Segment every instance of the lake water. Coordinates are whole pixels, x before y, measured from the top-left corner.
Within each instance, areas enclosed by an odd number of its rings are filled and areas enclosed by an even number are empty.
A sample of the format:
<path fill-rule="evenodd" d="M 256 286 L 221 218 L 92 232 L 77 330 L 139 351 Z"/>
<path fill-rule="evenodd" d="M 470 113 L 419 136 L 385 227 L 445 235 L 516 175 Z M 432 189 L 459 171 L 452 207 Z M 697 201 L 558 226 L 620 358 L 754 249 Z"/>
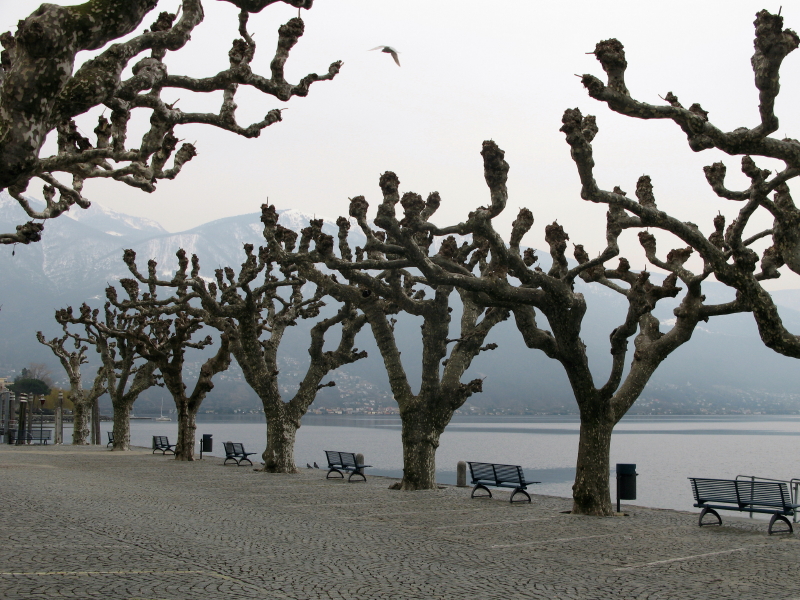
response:
<path fill-rule="evenodd" d="M 635 463 L 637 467 L 637 500 L 630 503 L 651 507 L 692 510 L 693 499 L 687 477 L 731 478 L 741 474 L 789 480 L 800 475 L 800 416 L 721 416 L 639 417 L 625 417 L 616 427 L 612 438 L 611 463 Z M 455 417 L 443 435 L 437 455 L 437 481 L 455 484 L 456 465 L 459 460 L 522 464 L 527 478 L 543 482 L 531 488 L 536 493 L 570 497 L 577 451 L 579 423 L 577 417 Z M 399 417 L 307 415 L 297 435 L 295 457 L 299 467 L 314 462 L 325 465 L 324 450 L 329 449 L 364 453 L 367 464 L 374 465 L 366 474 L 397 476 L 402 475 L 402 449 Z M 255 416 L 225 418 L 220 416 L 202 415 L 198 417 L 198 438 L 205 433 L 213 435 L 215 456 L 224 456 L 222 441 L 242 441 L 247 451 L 258 453 L 253 459 L 259 458 L 265 446 L 266 430 L 263 418 Z M 150 447 L 152 435 L 167 435 L 173 443 L 177 438 L 177 423 L 135 419 L 131 424 L 131 440 L 134 445 Z M 102 422 L 103 440 L 112 423 Z"/>

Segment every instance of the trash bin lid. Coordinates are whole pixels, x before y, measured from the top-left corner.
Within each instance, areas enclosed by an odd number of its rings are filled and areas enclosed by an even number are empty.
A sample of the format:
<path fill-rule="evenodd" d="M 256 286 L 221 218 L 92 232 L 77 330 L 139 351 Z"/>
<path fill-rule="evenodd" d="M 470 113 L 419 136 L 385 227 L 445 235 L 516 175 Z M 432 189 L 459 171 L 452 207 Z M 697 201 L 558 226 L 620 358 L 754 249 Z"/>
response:
<path fill-rule="evenodd" d="M 628 464 L 616 463 L 616 473 L 619 475 L 636 475 L 636 464 Z"/>

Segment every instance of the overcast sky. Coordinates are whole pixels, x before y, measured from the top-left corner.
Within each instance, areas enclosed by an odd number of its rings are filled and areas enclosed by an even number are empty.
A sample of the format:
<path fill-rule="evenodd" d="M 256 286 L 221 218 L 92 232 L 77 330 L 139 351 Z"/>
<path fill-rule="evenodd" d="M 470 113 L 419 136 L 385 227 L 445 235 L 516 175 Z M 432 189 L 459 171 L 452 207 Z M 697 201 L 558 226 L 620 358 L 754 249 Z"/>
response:
<path fill-rule="evenodd" d="M 588 97 L 575 74 L 605 75 L 591 53 L 597 41 L 615 37 L 624 43 L 628 62 L 626 82 L 634 98 L 655 103 L 672 90 L 686 107 L 698 101 L 715 124 L 726 130 L 758 124 L 757 97 L 751 66 L 754 14 L 763 7 L 776 12 L 780 6 L 742 0 L 668 3 L 563 1 L 559 2 L 446 0 L 316 0 L 313 9 L 302 13 L 307 30 L 287 62 L 287 78 L 293 82 L 310 72 L 325 72 L 332 61 L 345 61 L 335 81 L 314 83 L 307 98 L 296 98 L 287 103 L 242 88 L 237 96 L 239 124 L 259 120 L 272 108 L 287 107 L 282 122 L 265 129 L 259 139 L 249 140 L 207 127 L 189 126 L 176 130 L 178 137 L 196 143 L 199 154 L 173 182 L 162 182 L 151 196 L 115 182 L 86 182 L 85 197 L 119 211 L 155 219 L 170 231 L 179 231 L 222 217 L 258 211 L 263 201 L 332 218 L 347 212 L 348 197 L 364 194 L 374 209 L 380 198 L 378 178 L 386 169 L 398 173 L 402 191 L 441 192 L 443 203 L 435 221 L 446 225 L 488 200 L 479 151 L 483 140 L 492 139 L 507 152 L 510 204 L 501 222 L 506 232 L 519 207 L 528 206 L 537 221 L 523 243 L 544 249 L 544 226 L 556 219 L 593 256 L 604 248 L 605 207 L 580 201 L 578 176 L 560 127 L 563 110 L 576 107 L 597 117 L 600 131 L 594 142 L 597 182 L 607 190 L 618 184 L 632 196 L 638 176 L 650 174 L 659 207 L 710 232 L 712 218 L 719 210 L 731 220 L 739 205 L 718 199 L 708 188 L 701 167 L 722 159 L 728 166 L 729 184 L 746 182 L 739 171 L 740 159 L 714 151 L 692 154 L 683 133 L 671 122 L 640 121 L 619 116 Z M 231 40 L 237 36 L 237 10 L 225 2 L 206 0 L 206 17 L 182 52 L 169 54 L 170 73 L 204 76 L 225 68 Z M 776 110 L 782 125 L 777 135 L 800 138 L 800 51 L 785 59 Z M 279 25 L 298 13 L 283 3 L 252 17 L 249 27 L 259 45 L 253 68 L 267 75 Z M 11 29 L 40 4 L 37 0 L 1 0 L 0 31 Z M 221 96 L 194 98 L 184 91 L 165 93 L 165 99 L 179 99 L 181 109 L 217 110 Z M 628 232 L 622 248 L 636 270 L 645 266 L 635 233 Z M 782 8 L 786 27 L 800 30 L 800 12 L 790 4 Z M 402 67 L 397 67 L 389 55 L 367 50 L 383 43 L 399 49 Z M 176 11 L 179 0 L 162 0 L 143 25 L 149 25 L 159 10 Z M 89 133 L 96 126 L 96 112 L 77 119 L 82 131 Z M 784 276 L 773 288 L 800 287 L 797 276 Z M 756 225 L 771 226 L 766 218 Z"/>

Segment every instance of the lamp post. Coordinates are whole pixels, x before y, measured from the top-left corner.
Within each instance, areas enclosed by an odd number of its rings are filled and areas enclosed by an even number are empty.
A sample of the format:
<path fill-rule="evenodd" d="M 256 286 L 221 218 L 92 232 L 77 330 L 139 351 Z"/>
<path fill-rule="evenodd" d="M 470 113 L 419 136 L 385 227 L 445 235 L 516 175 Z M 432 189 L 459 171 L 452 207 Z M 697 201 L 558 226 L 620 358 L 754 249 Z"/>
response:
<path fill-rule="evenodd" d="M 27 394 L 21 393 L 19 396 L 19 406 L 18 429 L 15 444 L 18 445 L 24 445 L 25 442 L 26 432 L 27 402 Z"/>

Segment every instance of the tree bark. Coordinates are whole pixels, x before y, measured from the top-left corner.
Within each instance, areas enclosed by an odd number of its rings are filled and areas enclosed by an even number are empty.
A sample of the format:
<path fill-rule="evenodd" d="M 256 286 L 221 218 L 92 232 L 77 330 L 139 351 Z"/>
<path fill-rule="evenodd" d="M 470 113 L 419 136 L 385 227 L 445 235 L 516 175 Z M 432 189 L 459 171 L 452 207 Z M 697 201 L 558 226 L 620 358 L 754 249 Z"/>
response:
<path fill-rule="evenodd" d="M 194 451 L 196 427 L 196 419 L 197 407 L 194 410 L 190 409 L 188 401 L 178 405 L 178 437 L 175 452 L 175 459 L 182 461 L 194 461 Z"/>
<path fill-rule="evenodd" d="M 407 491 L 437 489 L 435 456 L 439 445 L 440 436 L 444 428 L 437 425 L 431 415 L 426 411 L 401 411 L 404 467 L 403 480 L 391 488 Z"/>
<path fill-rule="evenodd" d="M 92 445 L 100 445 L 100 420 L 99 397 L 95 395 L 92 405 L 91 439 Z"/>
<path fill-rule="evenodd" d="M 83 398 L 79 400 L 73 396 L 72 400 L 73 404 L 73 428 L 72 445 L 87 445 L 87 438 L 89 435 L 88 416 L 87 411 L 88 407 Z"/>
<path fill-rule="evenodd" d="M 573 514 L 580 514 L 596 516 L 609 516 L 613 514 L 609 485 L 610 473 L 610 446 L 612 431 L 615 423 L 607 419 L 581 417 L 581 421 L 579 443 L 575 482 L 573 486 Z"/>
<path fill-rule="evenodd" d="M 293 452 L 296 434 L 301 424 L 286 413 L 271 415 L 267 417 L 267 445 L 262 457 L 264 461 L 264 471 L 276 473 L 297 473 Z"/>
<path fill-rule="evenodd" d="M 130 427 L 129 416 L 131 405 L 124 403 L 113 402 L 113 432 L 114 442 L 112 446 L 112 451 L 126 451 L 130 450 Z"/>

